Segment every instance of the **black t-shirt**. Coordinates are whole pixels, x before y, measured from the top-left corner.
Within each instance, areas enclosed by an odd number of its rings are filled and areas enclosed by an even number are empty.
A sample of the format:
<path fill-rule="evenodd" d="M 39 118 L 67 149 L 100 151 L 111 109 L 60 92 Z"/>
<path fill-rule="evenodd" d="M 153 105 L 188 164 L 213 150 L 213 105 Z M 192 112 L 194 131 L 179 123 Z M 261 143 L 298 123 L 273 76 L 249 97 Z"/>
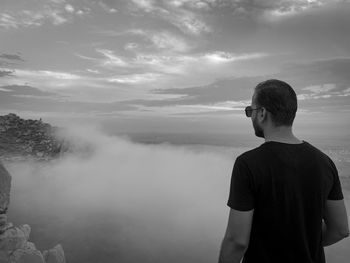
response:
<path fill-rule="evenodd" d="M 337 169 L 332 160 L 324 153 L 306 141 L 298 144 L 291 144 L 273 141 L 268 141 L 253 149 L 243 153 L 237 157 L 233 167 L 229 198 L 227 204 L 231 208 L 242 211 L 254 210 L 249 246 L 244 256 L 243 263 L 285 263 L 289 262 L 308 263 L 324 263 L 325 259 L 322 241 L 322 219 L 326 200 L 341 200 L 343 197 Z"/>

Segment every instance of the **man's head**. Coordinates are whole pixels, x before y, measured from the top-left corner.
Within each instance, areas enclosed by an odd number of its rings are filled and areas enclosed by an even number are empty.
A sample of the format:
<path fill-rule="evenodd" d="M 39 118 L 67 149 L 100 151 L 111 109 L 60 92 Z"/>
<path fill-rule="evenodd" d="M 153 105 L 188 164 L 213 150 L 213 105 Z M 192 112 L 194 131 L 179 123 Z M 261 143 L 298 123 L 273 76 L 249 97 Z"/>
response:
<path fill-rule="evenodd" d="M 252 108 L 254 109 L 251 116 L 256 136 L 260 137 L 264 137 L 264 129 L 266 125 L 270 125 L 273 127 L 288 126 L 292 126 L 297 110 L 297 99 L 296 94 L 288 83 L 275 79 L 271 79 L 260 83 L 256 87 L 252 99 Z"/>

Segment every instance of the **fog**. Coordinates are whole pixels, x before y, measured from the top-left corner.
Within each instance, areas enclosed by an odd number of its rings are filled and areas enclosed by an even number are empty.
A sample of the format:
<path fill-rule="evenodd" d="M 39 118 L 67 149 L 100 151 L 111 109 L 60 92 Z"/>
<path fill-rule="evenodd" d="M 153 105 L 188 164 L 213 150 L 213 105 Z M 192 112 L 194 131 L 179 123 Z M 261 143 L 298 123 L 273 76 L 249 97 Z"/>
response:
<path fill-rule="evenodd" d="M 236 156 L 248 149 L 242 148 L 229 148 L 229 152 L 214 151 L 203 146 L 200 151 L 191 146 L 176 146 L 165 143 L 156 145 L 135 143 L 124 137 L 109 136 L 96 127 L 88 126 L 70 127 L 64 136 L 74 143 L 78 152 L 71 154 L 67 154 L 60 159 L 49 162 L 11 162 L 4 163 L 12 176 L 12 184 L 9 214 L 9 221 L 17 225 L 28 223 L 32 228 L 30 239 L 41 250 L 49 249 L 58 243 L 63 245 L 67 261 L 71 263 L 82 262 L 86 263 L 109 262 L 216 262 L 227 222 L 229 209 L 226 205 L 232 168 Z M 343 263 L 348 255 L 349 240 L 327 250 L 327 257 Z"/>
<path fill-rule="evenodd" d="M 17 224 L 29 223 L 32 227 L 31 241 L 36 242 L 38 249 L 46 249 L 58 243 L 63 245 L 68 262 L 134 262 L 209 262 L 217 260 L 220 244 L 226 226 L 229 209 L 226 205 L 234 157 L 238 152 L 232 151 L 232 157 L 207 151 L 199 152 L 180 146 L 172 146 L 168 144 L 150 145 L 136 144 L 124 138 L 105 136 L 97 128 L 87 127 L 74 127 L 69 130 L 69 138 L 79 146 L 89 145 L 88 151 L 68 155 L 49 164 L 28 162 L 5 164 L 12 176 L 12 188 L 9 215 L 9 220 Z"/>

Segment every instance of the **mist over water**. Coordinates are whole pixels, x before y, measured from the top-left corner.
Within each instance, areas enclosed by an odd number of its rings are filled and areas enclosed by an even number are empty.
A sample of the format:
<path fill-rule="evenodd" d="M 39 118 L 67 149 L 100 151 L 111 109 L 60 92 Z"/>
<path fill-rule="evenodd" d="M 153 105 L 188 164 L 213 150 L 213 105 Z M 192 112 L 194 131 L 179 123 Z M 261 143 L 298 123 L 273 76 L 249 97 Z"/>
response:
<path fill-rule="evenodd" d="M 9 163 L 5 165 L 12 176 L 12 188 L 9 215 L 9 220 L 17 224 L 29 223 L 32 228 L 31 239 L 39 249 L 46 249 L 58 243 L 63 245 L 68 262 L 141 262 L 207 262 L 212 262 L 216 260 L 226 225 L 229 210 L 226 204 L 234 156 L 238 153 L 233 151 L 231 158 L 208 152 L 199 153 L 180 146 L 171 146 L 167 144 L 155 145 L 146 145 L 138 144 L 116 137 L 109 137 L 92 128 L 85 127 L 71 129 L 69 135 L 72 140 L 79 139 L 80 143 L 89 143 L 91 152 L 79 155 L 70 155 L 48 164 L 31 162 Z"/>
<path fill-rule="evenodd" d="M 176 146 L 165 143 L 161 144 L 139 144 L 120 137 L 107 135 L 95 127 L 73 127 L 64 135 L 85 150 L 77 154 L 68 154 L 61 159 L 46 163 L 30 162 L 4 163 L 12 176 L 12 188 L 9 212 L 9 221 L 17 225 L 28 223 L 32 228 L 30 241 L 34 242 L 41 251 L 61 243 L 66 254 L 67 263 L 122 262 L 216 262 L 227 222 L 229 209 L 226 205 L 232 168 L 236 156 L 246 150 L 244 147 L 213 151 L 203 147 Z M 349 241 L 347 240 L 326 250 L 328 259 L 337 262 L 347 262 Z M 346 189 L 345 194 L 349 205 L 349 193 Z"/>

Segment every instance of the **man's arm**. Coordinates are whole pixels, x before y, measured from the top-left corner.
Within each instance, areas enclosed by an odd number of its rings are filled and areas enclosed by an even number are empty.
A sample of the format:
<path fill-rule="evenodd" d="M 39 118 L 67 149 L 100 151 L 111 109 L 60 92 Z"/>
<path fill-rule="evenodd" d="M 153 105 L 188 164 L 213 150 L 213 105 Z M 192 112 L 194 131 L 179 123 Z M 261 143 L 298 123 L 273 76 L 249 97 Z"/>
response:
<path fill-rule="evenodd" d="M 326 202 L 324 220 L 322 228 L 323 240 L 323 246 L 328 246 L 333 244 L 349 236 L 348 220 L 344 200 L 327 200 Z"/>
<path fill-rule="evenodd" d="M 230 208 L 230 212 L 226 232 L 222 242 L 220 252 L 219 259 L 219 263 L 239 263 L 243 257 L 249 243 L 253 214 L 254 210 L 245 211 L 241 211 Z"/>

